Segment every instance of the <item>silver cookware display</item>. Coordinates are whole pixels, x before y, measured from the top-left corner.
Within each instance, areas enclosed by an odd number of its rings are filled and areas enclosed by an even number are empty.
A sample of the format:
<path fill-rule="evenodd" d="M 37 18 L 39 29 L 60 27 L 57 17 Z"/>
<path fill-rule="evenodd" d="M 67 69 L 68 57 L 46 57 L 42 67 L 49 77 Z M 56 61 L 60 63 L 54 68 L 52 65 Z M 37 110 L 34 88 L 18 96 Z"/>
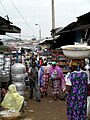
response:
<path fill-rule="evenodd" d="M 0 64 L 0 70 L 3 70 L 3 66 L 4 65 Z"/>
<path fill-rule="evenodd" d="M 11 61 L 11 59 L 6 57 L 4 61 L 10 63 Z"/>
<path fill-rule="evenodd" d="M 24 96 L 25 84 L 24 80 L 25 78 L 26 69 L 25 65 L 24 65 L 20 63 L 15 63 L 15 64 L 11 66 L 11 73 L 12 79 L 12 83 L 16 85 L 17 91 L 18 93 Z"/>
<path fill-rule="evenodd" d="M 17 91 L 24 91 L 25 89 L 25 83 L 23 82 L 11 82 L 16 85 Z"/>
<path fill-rule="evenodd" d="M 20 63 L 14 63 L 16 64 L 12 65 L 11 70 L 11 74 L 25 74 L 26 70 L 26 69 L 25 65 L 24 65 Z"/>
<path fill-rule="evenodd" d="M 17 91 L 20 95 L 24 96 L 24 91 Z"/>
<path fill-rule="evenodd" d="M 3 70 L 1 71 L 0 72 L 0 81 L 3 82 L 9 82 L 10 78 L 10 74 Z"/>
<path fill-rule="evenodd" d="M 4 65 L 4 70 L 6 71 L 10 71 L 10 65 Z"/>
<path fill-rule="evenodd" d="M 0 65 L 3 65 L 4 63 L 4 57 L 1 53 L 0 55 Z"/>
<path fill-rule="evenodd" d="M 0 81 L 3 82 L 9 82 L 10 78 L 10 76 L 8 75 L 4 76 L 0 76 Z"/>
<path fill-rule="evenodd" d="M 11 62 L 10 58 L 9 58 L 3 54 L 0 54 L 0 82 L 9 82 L 10 80 L 10 68 Z"/>
<path fill-rule="evenodd" d="M 4 59 L 4 55 L 2 54 L 0 54 L 0 59 Z"/>
<path fill-rule="evenodd" d="M 12 81 L 17 82 L 19 82 L 24 81 L 25 77 L 25 75 L 23 74 L 15 74 L 17 75 L 13 74 L 12 75 Z"/>
<path fill-rule="evenodd" d="M 0 59 L 0 64 L 4 64 L 4 60 L 2 59 Z"/>
<path fill-rule="evenodd" d="M 4 61 L 4 67 L 5 71 L 10 71 L 11 63 L 11 59 L 9 58 L 5 58 Z"/>

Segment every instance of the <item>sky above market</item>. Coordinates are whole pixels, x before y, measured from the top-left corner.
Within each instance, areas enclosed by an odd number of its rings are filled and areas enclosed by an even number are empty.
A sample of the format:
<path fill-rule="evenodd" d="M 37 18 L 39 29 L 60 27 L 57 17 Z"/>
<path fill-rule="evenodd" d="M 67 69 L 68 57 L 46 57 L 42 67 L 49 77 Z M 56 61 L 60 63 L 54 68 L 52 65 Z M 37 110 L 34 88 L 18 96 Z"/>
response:
<path fill-rule="evenodd" d="M 39 36 L 39 29 L 41 29 L 41 37 L 47 37 L 51 36 L 51 32 L 50 32 L 52 28 L 52 4 L 52 0 L 0 0 L 0 16 L 6 19 L 8 18 L 6 16 L 8 15 L 10 21 L 14 23 L 13 24 L 21 28 L 21 34 L 14 34 L 14 36 L 21 37 L 27 39 L 29 39 L 33 37 L 38 38 Z M 86 13 L 90 12 L 90 0 L 54 0 L 55 12 L 55 28 L 62 27 L 64 27 L 72 22 L 74 22 L 78 19 L 76 18 Z M 34 25 L 37 24 L 39 25 Z"/>

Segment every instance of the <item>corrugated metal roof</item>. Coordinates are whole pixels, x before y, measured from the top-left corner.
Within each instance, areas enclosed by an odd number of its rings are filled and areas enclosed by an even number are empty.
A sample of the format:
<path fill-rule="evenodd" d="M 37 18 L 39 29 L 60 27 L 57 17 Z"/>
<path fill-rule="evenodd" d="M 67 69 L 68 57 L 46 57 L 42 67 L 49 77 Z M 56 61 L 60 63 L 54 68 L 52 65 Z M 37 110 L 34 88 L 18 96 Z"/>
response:
<path fill-rule="evenodd" d="M 59 34 L 58 36 L 55 36 L 54 40 L 52 37 L 45 39 L 38 43 L 40 44 L 44 43 L 55 40 L 59 38 Z"/>
<path fill-rule="evenodd" d="M 90 28 L 90 24 L 86 24 L 88 25 L 81 25 L 73 29 L 74 30 L 81 30 L 85 29 Z"/>
<path fill-rule="evenodd" d="M 55 32 L 56 34 L 55 35 L 60 35 L 61 33 L 67 33 L 67 32 L 75 31 L 75 30 L 83 30 L 84 29 L 90 28 L 90 21 L 88 19 L 85 19 L 82 21 L 83 18 L 87 17 L 90 18 L 90 12 L 88 12 L 87 14 L 84 14 L 84 15 L 77 17 L 78 19 L 76 22 L 73 22 L 68 25 L 62 29 L 59 29 L 58 32 Z M 82 18 L 82 19 L 81 19 Z M 79 20 L 80 19 L 80 20 Z M 56 30 L 57 31 L 57 30 Z"/>
<path fill-rule="evenodd" d="M 21 33 L 21 29 L 18 27 L 14 25 L 9 21 L 5 19 L 0 16 L 0 34 L 3 35 L 7 32 L 12 33 Z"/>

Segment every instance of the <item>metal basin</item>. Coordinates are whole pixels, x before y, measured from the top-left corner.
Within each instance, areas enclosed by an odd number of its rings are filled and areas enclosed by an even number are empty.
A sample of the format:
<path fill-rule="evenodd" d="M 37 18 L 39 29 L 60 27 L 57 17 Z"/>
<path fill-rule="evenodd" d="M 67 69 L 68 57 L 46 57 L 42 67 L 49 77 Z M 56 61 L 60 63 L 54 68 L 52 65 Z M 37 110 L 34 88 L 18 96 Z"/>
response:
<path fill-rule="evenodd" d="M 20 82 L 24 81 L 25 75 L 23 74 L 18 74 L 16 75 L 12 75 L 12 78 L 13 82 Z"/>
<path fill-rule="evenodd" d="M 11 82 L 16 85 L 17 91 L 24 91 L 25 89 L 25 83 L 23 82 Z"/>
<path fill-rule="evenodd" d="M 24 65 L 20 63 L 14 63 L 16 64 L 12 65 L 11 70 L 11 74 L 24 74 L 26 72 L 26 68 L 25 65 Z"/>
<path fill-rule="evenodd" d="M 65 46 L 60 47 L 64 50 L 63 51 L 64 55 L 69 58 L 74 59 L 72 58 L 76 59 L 80 59 L 87 58 L 89 57 L 90 50 L 90 46 L 82 45 L 67 45 Z"/>

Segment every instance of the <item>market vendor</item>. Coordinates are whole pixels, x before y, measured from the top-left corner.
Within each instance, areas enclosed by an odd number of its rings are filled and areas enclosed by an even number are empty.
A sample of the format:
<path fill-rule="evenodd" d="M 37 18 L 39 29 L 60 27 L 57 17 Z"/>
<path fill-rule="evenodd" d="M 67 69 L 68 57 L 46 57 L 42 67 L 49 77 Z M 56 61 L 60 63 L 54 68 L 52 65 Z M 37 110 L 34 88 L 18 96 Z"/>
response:
<path fill-rule="evenodd" d="M 5 96 L 3 102 L 2 100 L 1 106 L 5 109 L 18 111 L 18 112 L 22 110 L 23 109 L 24 97 L 22 96 L 18 93 L 17 94 L 16 86 L 13 84 L 12 84 L 8 87 L 8 91 Z"/>
<path fill-rule="evenodd" d="M 67 102 L 67 112 L 68 120 L 76 120 L 74 119 L 81 120 L 79 119 L 87 120 L 87 89 L 90 89 L 90 81 L 88 81 L 88 76 L 86 72 L 79 69 L 79 65 L 80 61 L 75 59 L 73 61 L 72 59 L 71 66 L 73 69 L 72 73 L 71 71 L 67 78 L 66 83 L 66 89 L 68 93 Z"/>

